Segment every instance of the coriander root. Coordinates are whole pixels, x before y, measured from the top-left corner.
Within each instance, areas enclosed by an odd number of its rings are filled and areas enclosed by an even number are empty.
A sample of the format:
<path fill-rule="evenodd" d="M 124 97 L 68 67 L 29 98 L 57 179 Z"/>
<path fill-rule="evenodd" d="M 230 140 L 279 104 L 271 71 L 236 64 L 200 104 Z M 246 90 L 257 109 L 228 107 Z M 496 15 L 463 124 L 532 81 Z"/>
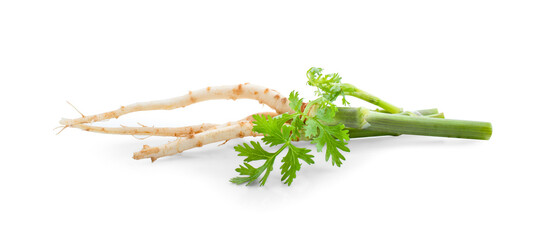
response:
<path fill-rule="evenodd" d="M 190 91 L 186 95 L 174 98 L 147 102 L 142 102 L 124 106 L 118 109 L 100 114 L 73 119 L 62 119 L 60 122 L 61 125 L 70 126 L 78 124 L 96 122 L 119 117 L 125 114 L 141 111 L 156 110 L 169 110 L 188 106 L 195 103 L 209 100 L 220 99 L 253 99 L 274 109 L 277 113 L 294 112 L 289 106 L 289 102 L 287 98 L 280 95 L 278 92 L 271 89 L 256 85 L 245 83 L 246 84 L 230 85 L 213 87 L 209 87 L 195 91 Z"/>
<path fill-rule="evenodd" d="M 141 151 L 134 153 L 133 158 L 138 159 L 151 158 L 152 162 L 158 158 L 172 155 L 183 152 L 183 151 L 208 144 L 248 136 L 259 136 L 261 135 L 252 131 L 253 125 L 251 121 L 241 121 L 234 125 L 225 126 L 218 128 L 212 129 L 196 134 L 181 138 L 161 146 L 155 147 L 150 147 L 145 145 Z"/>
<path fill-rule="evenodd" d="M 218 128 L 231 125 L 235 125 L 242 121 L 253 121 L 252 115 L 251 115 L 238 121 L 225 123 L 226 124 L 217 124 L 205 123 L 197 125 L 188 126 L 182 127 L 148 127 L 144 126 L 140 127 L 129 127 L 125 126 L 117 127 L 107 127 L 93 126 L 86 124 L 78 124 L 72 125 L 69 127 L 81 129 L 85 131 L 108 134 L 131 135 L 160 136 L 182 137 L 194 134 L 203 132 L 210 129 Z M 274 112 L 264 112 L 256 114 L 274 116 L 279 115 Z"/>
<path fill-rule="evenodd" d="M 177 140 L 158 147 L 149 147 L 148 145 L 144 145 L 141 151 L 134 153 L 133 159 L 151 158 L 154 163 L 158 158 L 176 154 L 196 147 L 200 147 L 207 144 L 223 141 L 227 141 L 236 138 L 240 138 L 250 136 L 263 136 L 253 132 L 253 116 L 256 115 L 268 116 L 273 117 L 279 114 L 272 112 L 262 112 L 247 117 L 239 121 L 234 122 L 230 122 L 212 127 L 201 132 L 197 132 L 185 135 L 185 137 L 179 138 Z"/>
<path fill-rule="evenodd" d="M 199 133 L 217 126 L 216 124 L 203 123 L 205 124 L 182 127 L 176 127 L 172 128 L 168 127 L 129 127 L 125 126 L 119 127 L 105 127 L 93 126 L 85 124 L 79 124 L 71 125 L 72 128 L 78 128 L 85 131 L 100 133 L 110 134 L 131 135 L 161 136 L 168 136 L 179 137 L 186 136 L 190 134 Z"/>

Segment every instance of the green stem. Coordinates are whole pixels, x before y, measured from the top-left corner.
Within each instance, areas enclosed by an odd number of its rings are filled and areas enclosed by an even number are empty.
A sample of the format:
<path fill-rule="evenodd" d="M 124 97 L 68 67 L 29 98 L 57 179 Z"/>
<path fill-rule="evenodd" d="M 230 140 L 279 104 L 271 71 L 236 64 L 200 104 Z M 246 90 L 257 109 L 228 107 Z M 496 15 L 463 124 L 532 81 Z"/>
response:
<path fill-rule="evenodd" d="M 386 132 L 381 132 L 367 129 L 344 128 L 349 131 L 348 132 L 350 138 L 362 138 L 367 137 L 386 136 L 397 136 L 401 135 L 401 134 Z"/>
<path fill-rule="evenodd" d="M 359 89 L 353 85 L 345 83 L 341 84 L 341 88 L 347 96 L 348 95 L 364 100 L 382 108 L 390 113 L 398 113 L 402 112 L 402 109 L 395 106 L 371 94 L 366 92 Z"/>
<path fill-rule="evenodd" d="M 454 120 L 439 118 L 405 116 L 407 115 L 381 113 L 363 108 L 348 108 L 340 107 L 334 119 L 334 123 L 343 123 L 346 127 L 350 129 L 350 137 L 361 137 L 387 135 L 398 135 L 403 134 L 460 138 L 487 140 L 491 138 L 492 128 L 491 123 L 483 122 L 460 120 Z"/>

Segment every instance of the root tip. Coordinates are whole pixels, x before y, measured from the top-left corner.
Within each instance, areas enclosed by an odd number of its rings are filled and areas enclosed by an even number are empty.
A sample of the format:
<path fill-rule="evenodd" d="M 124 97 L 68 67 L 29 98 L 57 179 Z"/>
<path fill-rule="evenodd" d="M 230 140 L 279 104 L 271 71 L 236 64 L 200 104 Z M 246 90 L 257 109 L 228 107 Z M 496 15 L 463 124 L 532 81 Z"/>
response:
<path fill-rule="evenodd" d="M 66 101 L 70 106 L 74 108 L 74 110 L 76 110 L 82 117 L 83 118 L 86 116 L 81 112 L 72 104 L 68 101 Z"/>
<path fill-rule="evenodd" d="M 64 132 L 62 131 L 69 127 L 69 125 L 64 125 L 66 126 L 59 126 L 63 128 L 58 132 L 55 134 L 58 135 L 62 132 Z M 59 128 L 58 126 L 57 128 L 53 129 L 55 130 Z"/>

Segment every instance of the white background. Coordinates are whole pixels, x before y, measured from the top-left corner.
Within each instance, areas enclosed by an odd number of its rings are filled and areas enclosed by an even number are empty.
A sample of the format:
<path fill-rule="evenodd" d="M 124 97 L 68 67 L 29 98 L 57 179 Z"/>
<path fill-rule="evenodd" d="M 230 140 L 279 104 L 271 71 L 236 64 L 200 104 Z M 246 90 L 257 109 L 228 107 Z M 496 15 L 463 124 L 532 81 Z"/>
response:
<path fill-rule="evenodd" d="M 400 239 L 549 239 L 549 186 L 547 88 L 544 84 L 549 78 L 549 9 L 547 1 L 304 1 L 278 1 L 270 3 L 255 1 L 1 1 L 0 5 L 0 56 L 2 149 L 0 171 L 0 238 L 5 239 Z M 312 66 L 323 67 L 328 72 L 339 72 L 344 80 L 409 110 L 438 107 L 450 118 L 493 122 L 494 133 L 490 142 L 409 136 L 352 140 L 345 164 L 339 169 L 317 157 L 317 164 L 303 167 L 291 188 L 280 183 L 280 172 L 274 171 L 265 187 L 234 185 L 228 182 L 242 160 L 231 148 L 249 139 L 233 140 L 220 147 L 215 144 L 154 162 L 130 158 L 144 144 L 159 145 L 173 139 L 151 138 L 141 141 L 128 136 L 101 135 L 70 129 L 57 136 L 53 130 L 60 118 L 80 116 L 64 100 L 69 100 L 85 114 L 96 114 L 135 102 L 173 97 L 208 86 L 249 82 L 273 88 L 285 94 L 297 89 L 310 99 L 313 89 L 305 85 L 305 71 Z M 101 124 L 105 126 L 128 125 L 182 126 L 204 122 L 221 123 L 267 109 L 255 102 L 243 100 L 200 103 L 183 109 L 130 114 Z M 354 106 L 367 104 L 353 100 Z"/>

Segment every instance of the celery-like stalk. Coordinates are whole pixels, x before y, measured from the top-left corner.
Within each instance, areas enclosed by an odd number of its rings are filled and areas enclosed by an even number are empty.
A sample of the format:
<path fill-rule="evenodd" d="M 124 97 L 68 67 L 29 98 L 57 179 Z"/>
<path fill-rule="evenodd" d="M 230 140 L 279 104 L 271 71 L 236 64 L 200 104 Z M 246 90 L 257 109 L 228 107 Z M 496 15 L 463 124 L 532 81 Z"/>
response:
<path fill-rule="evenodd" d="M 486 140 L 490 139 L 492 132 L 492 128 L 491 123 L 487 122 L 446 119 L 442 118 L 436 113 L 434 117 L 410 116 L 402 114 L 390 114 L 373 111 L 363 108 L 340 107 L 334 118 L 334 123 L 343 123 L 349 130 L 350 137 L 365 137 L 385 135 L 398 135 L 402 134 L 460 138 Z"/>
<path fill-rule="evenodd" d="M 377 97 L 358 88 L 353 85 L 346 83 L 344 83 L 340 85 L 340 86 L 343 91 L 345 95 L 349 95 L 355 97 L 373 104 L 382 108 L 388 112 L 391 113 L 399 113 L 403 110 Z"/>

